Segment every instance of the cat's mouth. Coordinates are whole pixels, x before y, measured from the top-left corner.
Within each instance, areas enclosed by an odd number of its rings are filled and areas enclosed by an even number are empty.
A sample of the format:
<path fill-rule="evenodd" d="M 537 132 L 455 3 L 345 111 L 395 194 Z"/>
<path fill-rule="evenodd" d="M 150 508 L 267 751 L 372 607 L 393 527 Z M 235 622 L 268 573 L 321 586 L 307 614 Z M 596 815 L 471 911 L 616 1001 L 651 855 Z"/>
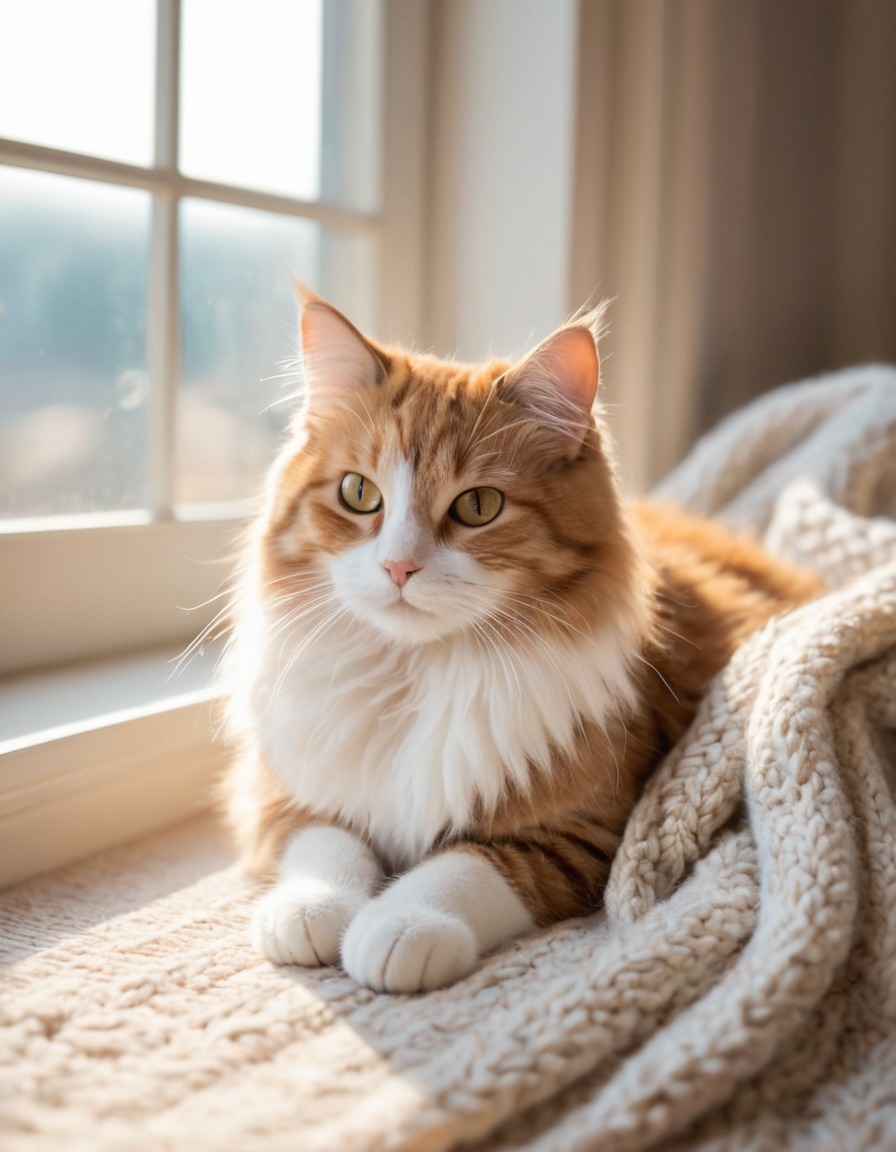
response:
<path fill-rule="evenodd" d="M 390 599 L 387 603 L 380 602 L 369 619 L 383 632 L 392 639 L 415 645 L 442 638 L 446 633 L 454 630 L 446 620 L 445 615 L 442 611 L 423 607 L 411 601 L 403 594 Z"/>
<path fill-rule="evenodd" d="M 403 594 L 399 592 L 398 596 L 386 606 L 386 611 L 395 614 L 433 616 L 434 614 L 431 610 L 425 609 L 407 600 Z"/>
<path fill-rule="evenodd" d="M 353 615 L 372 626 L 391 640 L 412 645 L 417 645 L 440 639 L 458 630 L 459 623 L 458 614 L 436 589 L 420 587 L 411 591 L 409 596 L 407 588 L 381 587 L 375 589 L 351 590 L 350 596 L 343 592 L 340 597 Z"/>

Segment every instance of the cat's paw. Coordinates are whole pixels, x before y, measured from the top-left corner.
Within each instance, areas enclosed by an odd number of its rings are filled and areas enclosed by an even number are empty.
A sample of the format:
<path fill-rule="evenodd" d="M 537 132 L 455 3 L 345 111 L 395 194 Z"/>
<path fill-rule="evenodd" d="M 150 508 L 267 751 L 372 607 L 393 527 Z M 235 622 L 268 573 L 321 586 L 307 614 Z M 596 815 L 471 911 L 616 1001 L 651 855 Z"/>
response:
<path fill-rule="evenodd" d="M 282 965 L 294 964 L 307 967 L 337 964 L 343 934 L 365 903 L 365 898 L 356 891 L 331 885 L 317 878 L 292 876 L 280 882 L 257 903 L 252 918 L 251 933 L 254 946 L 274 963 Z"/>
<path fill-rule="evenodd" d="M 372 900 L 356 917 L 345 933 L 341 951 L 343 968 L 357 981 L 376 991 L 407 993 L 432 990 L 455 982 L 475 970 L 479 960 L 479 953 L 473 932 L 466 923 L 454 915 L 423 905 L 387 911 Z"/>

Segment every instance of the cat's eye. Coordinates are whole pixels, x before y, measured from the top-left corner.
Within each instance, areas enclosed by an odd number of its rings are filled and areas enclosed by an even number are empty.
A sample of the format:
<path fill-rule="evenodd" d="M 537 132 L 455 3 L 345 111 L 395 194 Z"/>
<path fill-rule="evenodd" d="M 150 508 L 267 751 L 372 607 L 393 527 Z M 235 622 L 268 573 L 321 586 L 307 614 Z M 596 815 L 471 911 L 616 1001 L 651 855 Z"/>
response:
<path fill-rule="evenodd" d="M 343 477 L 340 487 L 341 500 L 346 507 L 354 512 L 366 514 L 378 511 L 382 505 L 382 494 L 374 483 L 362 475 L 355 473 L 348 473 Z"/>
<path fill-rule="evenodd" d="M 481 487 L 468 490 L 456 498 L 449 510 L 451 517 L 464 525 L 476 527 L 484 525 L 495 519 L 503 508 L 504 496 L 499 490 L 488 487 Z"/>

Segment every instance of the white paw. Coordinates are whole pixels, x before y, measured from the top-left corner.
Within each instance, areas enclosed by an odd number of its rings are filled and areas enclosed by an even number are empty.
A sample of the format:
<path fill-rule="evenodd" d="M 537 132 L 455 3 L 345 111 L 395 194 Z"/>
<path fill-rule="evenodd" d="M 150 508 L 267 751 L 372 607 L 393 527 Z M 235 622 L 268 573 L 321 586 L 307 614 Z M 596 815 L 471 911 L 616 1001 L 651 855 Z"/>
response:
<path fill-rule="evenodd" d="M 449 913 L 419 905 L 400 910 L 387 910 L 375 900 L 369 903 L 352 922 L 345 934 L 341 949 L 343 968 L 357 981 L 376 991 L 407 993 L 432 990 L 452 983 L 472 972 L 478 964 L 479 955 L 473 931 L 459 918 Z"/>
<path fill-rule="evenodd" d="M 309 967 L 335 964 L 338 960 L 341 939 L 345 930 L 365 903 L 367 897 L 350 889 L 336 887 L 314 877 L 292 876 L 281 881 L 257 903 L 252 918 L 251 933 L 254 946 L 273 962 L 281 965 L 294 964 Z"/>

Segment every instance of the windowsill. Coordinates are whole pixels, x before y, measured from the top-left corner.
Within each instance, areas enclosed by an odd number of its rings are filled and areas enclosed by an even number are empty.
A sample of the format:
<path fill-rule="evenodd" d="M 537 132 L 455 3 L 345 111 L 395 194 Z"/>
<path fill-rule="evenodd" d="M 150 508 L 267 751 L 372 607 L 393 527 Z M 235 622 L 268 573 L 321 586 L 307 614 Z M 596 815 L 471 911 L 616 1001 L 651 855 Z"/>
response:
<path fill-rule="evenodd" d="M 208 650 L 180 664 L 181 650 L 166 647 L 117 658 L 91 661 L 63 668 L 0 678 L 0 758 L 15 746 L 31 744 L 75 730 L 115 722 L 118 714 L 160 708 L 190 696 L 207 693 L 220 649 Z"/>
<path fill-rule="evenodd" d="M 205 650 L 175 674 L 178 651 L 163 649 L 117 659 L 0 680 L 0 887 L 119 843 L 207 808 L 212 801 L 214 781 L 227 756 L 223 741 L 215 741 L 217 696 L 209 686 L 218 651 Z"/>

